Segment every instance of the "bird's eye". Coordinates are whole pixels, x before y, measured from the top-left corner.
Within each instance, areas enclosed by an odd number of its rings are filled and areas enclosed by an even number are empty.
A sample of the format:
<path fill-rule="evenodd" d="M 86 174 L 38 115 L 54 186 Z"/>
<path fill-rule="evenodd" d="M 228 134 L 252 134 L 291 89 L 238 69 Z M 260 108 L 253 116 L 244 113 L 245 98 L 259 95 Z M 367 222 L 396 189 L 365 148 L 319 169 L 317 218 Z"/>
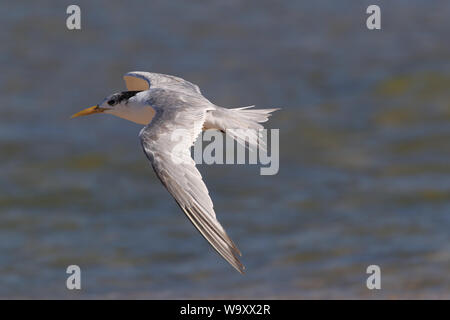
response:
<path fill-rule="evenodd" d="M 113 99 L 112 99 L 107 102 L 110 106 L 111 106 L 115 104 L 115 100 Z"/>

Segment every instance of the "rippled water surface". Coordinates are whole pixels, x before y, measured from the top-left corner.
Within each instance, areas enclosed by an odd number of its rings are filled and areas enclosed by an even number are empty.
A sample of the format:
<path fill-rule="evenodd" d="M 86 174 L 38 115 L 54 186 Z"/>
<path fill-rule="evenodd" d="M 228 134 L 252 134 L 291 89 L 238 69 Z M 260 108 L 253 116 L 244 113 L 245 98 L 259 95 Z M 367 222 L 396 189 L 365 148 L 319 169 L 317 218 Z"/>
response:
<path fill-rule="evenodd" d="M 129 1 L 126 5 L 110 1 L 77 1 L 82 10 L 82 31 L 68 31 L 65 26 L 67 2 L 1 2 L 0 103 L 0 298 L 439 298 L 450 298 L 450 82 L 449 1 L 440 1 L 254 1 Z M 247 273 L 242 277 L 223 261 L 196 232 L 155 176 L 140 147 L 137 135 L 141 126 L 108 116 L 95 116 L 70 120 L 69 116 L 80 109 L 100 102 L 106 95 L 124 89 L 121 76 L 129 70 L 144 70 L 179 75 L 199 85 L 206 97 L 221 106 L 284 107 L 267 123 L 270 128 L 280 128 L 280 172 L 273 176 L 260 176 L 258 166 L 230 165 L 200 166 L 221 222 L 242 251 Z M 382 31 L 368 31 L 365 26 L 365 9 L 374 2 L 382 7 Z M 78 264 L 82 270 L 82 291 L 74 292 L 65 289 L 67 265 Z M 382 290 L 374 292 L 365 287 L 367 265 L 378 264 L 382 271 Z"/>

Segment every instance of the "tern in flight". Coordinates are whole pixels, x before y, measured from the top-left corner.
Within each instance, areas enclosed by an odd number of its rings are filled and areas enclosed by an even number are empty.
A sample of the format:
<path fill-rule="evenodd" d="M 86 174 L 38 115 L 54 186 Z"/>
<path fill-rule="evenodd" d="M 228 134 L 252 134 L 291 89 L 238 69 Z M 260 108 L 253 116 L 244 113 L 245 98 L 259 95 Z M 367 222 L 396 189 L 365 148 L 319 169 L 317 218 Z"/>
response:
<path fill-rule="evenodd" d="M 270 113 L 279 109 L 251 109 L 254 106 L 229 109 L 215 105 L 203 96 L 198 86 L 178 77 L 148 72 L 130 72 L 123 76 L 128 90 L 110 95 L 99 104 L 74 114 L 71 118 L 99 113 L 107 113 L 145 126 L 139 135 L 143 150 L 160 180 L 192 223 L 217 252 L 237 270 L 242 274 L 245 268 L 239 260 L 240 252 L 217 219 L 208 190 L 190 154 L 190 150 L 202 130 L 215 129 L 230 135 L 239 143 L 247 143 L 250 148 L 263 145 L 256 136 L 243 135 L 239 129 L 263 129 L 262 123 L 267 121 Z M 182 130 L 187 133 L 181 141 L 172 137 L 175 130 Z"/>

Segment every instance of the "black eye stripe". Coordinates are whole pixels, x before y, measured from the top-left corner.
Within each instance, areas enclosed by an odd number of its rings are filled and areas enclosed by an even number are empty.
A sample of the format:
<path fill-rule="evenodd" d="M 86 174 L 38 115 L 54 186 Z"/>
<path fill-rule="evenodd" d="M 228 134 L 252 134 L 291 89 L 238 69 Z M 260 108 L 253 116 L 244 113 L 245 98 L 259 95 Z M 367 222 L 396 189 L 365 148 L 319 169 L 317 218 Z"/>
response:
<path fill-rule="evenodd" d="M 107 102 L 110 106 L 111 106 L 115 104 L 117 102 L 113 99 L 112 99 Z"/>

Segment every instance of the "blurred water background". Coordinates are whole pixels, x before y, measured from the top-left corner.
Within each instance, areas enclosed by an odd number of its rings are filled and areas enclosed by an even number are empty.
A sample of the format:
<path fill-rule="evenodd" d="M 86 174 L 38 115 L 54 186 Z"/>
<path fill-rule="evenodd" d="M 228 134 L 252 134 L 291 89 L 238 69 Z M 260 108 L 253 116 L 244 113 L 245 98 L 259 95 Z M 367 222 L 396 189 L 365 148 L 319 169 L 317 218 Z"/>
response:
<path fill-rule="evenodd" d="M 450 298 L 450 124 L 450 77 L 450 1 L 236 1 L 77 1 L 82 11 L 82 31 L 69 31 L 66 27 L 66 9 L 73 1 L 7 1 L 1 1 L 0 101 L 0 298 L 441 298 Z M 277 176 L 260 176 L 258 165 L 199 165 L 212 196 L 219 219 L 242 252 L 247 271 L 243 277 L 222 260 L 198 234 L 157 179 L 142 152 L 137 135 L 141 126 L 109 116 L 95 116 L 70 120 L 70 114 L 101 101 L 107 95 L 124 89 L 122 74 L 135 69 L 178 75 L 199 85 L 207 98 L 221 106 L 284 107 L 267 123 L 269 128 L 280 128 L 280 170 Z M 367 5 L 380 4 L 382 12 L 382 31 L 368 31 L 365 25 Z M 68 291 L 65 286 L 67 265 L 78 264 L 82 270 L 82 291 Z M 371 291 L 366 288 L 366 266 L 378 264 L 382 271 L 382 289 Z"/>

